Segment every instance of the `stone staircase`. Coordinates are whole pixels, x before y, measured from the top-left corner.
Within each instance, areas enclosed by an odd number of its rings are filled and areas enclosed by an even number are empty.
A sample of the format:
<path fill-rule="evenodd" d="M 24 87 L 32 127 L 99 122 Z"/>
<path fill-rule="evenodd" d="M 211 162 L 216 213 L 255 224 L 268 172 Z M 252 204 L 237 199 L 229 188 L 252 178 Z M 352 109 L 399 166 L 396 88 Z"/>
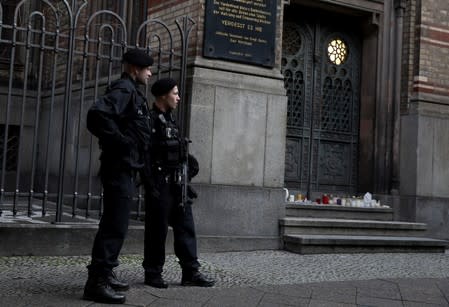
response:
<path fill-rule="evenodd" d="M 333 205 L 306 205 L 287 203 L 286 208 L 286 217 L 280 219 L 280 226 L 284 249 L 301 254 L 336 253 L 363 253 L 386 252 L 421 252 L 444 253 L 449 242 L 425 237 L 426 229 L 426 224 L 420 223 L 399 222 L 393 220 L 393 210 L 389 208 L 363 208 L 345 207 Z"/>

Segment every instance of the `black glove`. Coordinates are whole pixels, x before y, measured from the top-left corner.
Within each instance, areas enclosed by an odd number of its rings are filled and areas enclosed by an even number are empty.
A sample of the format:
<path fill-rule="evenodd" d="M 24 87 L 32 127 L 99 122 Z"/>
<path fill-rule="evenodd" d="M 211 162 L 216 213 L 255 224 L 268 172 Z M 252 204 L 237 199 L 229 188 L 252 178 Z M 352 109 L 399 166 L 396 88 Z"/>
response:
<path fill-rule="evenodd" d="M 198 194 L 197 193 L 194 189 L 194 188 L 189 185 L 187 188 L 187 195 L 189 199 L 194 199 L 198 198 Z"/>

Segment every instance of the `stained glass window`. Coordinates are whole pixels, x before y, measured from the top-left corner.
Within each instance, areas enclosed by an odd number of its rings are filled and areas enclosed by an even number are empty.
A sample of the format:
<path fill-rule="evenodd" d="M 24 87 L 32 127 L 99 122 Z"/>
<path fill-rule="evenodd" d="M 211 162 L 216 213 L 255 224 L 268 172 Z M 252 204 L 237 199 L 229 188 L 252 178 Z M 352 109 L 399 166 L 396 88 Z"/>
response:
<path fill-rule="evenodd" d="M 334 39 L 329 42 L 328 46 L 328 56 L 331 62 L 337 65 L 340 65 L 344 63 L 347 58 L 348 53 L 348 49 L 347 46 L 343 40 L 339 38 Z"/>

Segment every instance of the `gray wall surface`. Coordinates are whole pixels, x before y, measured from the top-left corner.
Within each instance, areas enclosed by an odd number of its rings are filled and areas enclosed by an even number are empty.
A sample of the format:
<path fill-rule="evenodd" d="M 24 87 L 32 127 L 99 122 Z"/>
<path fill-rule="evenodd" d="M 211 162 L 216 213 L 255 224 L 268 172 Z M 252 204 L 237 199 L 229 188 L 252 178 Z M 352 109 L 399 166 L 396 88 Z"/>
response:
<path fill-rule="evenodd" d="M 192 78 L 191 115 L 190 122 L 190 137 L 193 141 L 191 148 L 192 153 L 198 158 L 201 166 L 200 172 L 194 182 L 201 183 L 278 187 L 283 187 L 285 152 L 285 141 L 287 102 L 283 86 L 283 81 L 274 79 L 202 68 L 195 68 Z"/>
<path fill-rule="evenodd" d="M 400 214 L 401 218 L 427 223 L 429 235 L 439 238 L 449 239 L 449 116 L 449 102 L 428 94 L 421 94 L 412 101 L 410 113 L 402 116 L 401 127 L 401 188 L 400 192 L 401 196 Z"/>
<path fill-rule="evenodd" d="M 287 100 L 281 75 L 271 70 L 215 61 L 200 60 L 201 66 L 194 67 L 189 79 L 191 87 L 190 137 L 193 142 L 190 149 L 200 162 L 200 171 L 194 182 L 200 193 L 200 198 L 194 208 L 199 236 L 210 236 L 223 239 L 233 246 L 247 247 L 249 238 L 257 239 L 258 248 L 272 248 L 277 246 L 279 234 L 278 220 L 283 214 L 283 189 Z M 233 238 L 231 244 L 226 238 Z"/>

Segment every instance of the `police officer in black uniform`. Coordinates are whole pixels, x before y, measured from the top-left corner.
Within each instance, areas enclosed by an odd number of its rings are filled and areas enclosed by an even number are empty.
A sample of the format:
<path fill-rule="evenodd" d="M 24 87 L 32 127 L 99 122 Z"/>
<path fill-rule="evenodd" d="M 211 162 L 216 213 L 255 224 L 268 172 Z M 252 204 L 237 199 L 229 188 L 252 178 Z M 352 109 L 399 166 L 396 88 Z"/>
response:
<path fill-rule="evenodd" d="M 168 288 L 167 284 L 162 277 L 163 266 L 165 261 L 165 244 L 169 224 L 173 227 L 175 253 L 182 269 L 182 277 L 181 284 L 185 286 L 194 286 L 211 287 L 216 282 L 199 272 L 200 265 L 197 259 L 197 245 L 191 206 L 191 202 L 182 204 L 179 172 L 185 159 L 185 144 L 179 133 L 179 129 L 174 119 L 172 112 L 177 106 L 180 100 L 178 89 L 176 81 L 170 78 L 164 78 L 155 82 L 151 89 L 151 93 L 155 96 L 156 100 L 150 113 L 150 121 L 152 130 L 150 154 L 151 160 L 151 179 L 145 183 L 146 191 L 145 238 L 144 257 L 143 266 L 145 270 L 145 284 L 159 288 Z M 197 168 L 196 160 L 190 155 L 191 169 Z M 190 172 L 190 178 L 197 173 L 198 169 Z M 190 196 L 194 195 L 191 190 Z"/>
<path fill-rule="evenodd" d="M 153 63 L 152 57 L 137 49 L 132 49 L 123 55 L 124 72 L 119 80 L 114 82 L 108 87 L 104 96 L 98 99 L 88 111 L 87 120 L 87 129 L 98 138 L 101 151 L 101 159 L 100 175 L 104 191 L 104 209 L 93 245 L 91 262 L 88 266 L 88 279 L 84 289 L 84 299 L 105 303 L 125 303 L 125 296 L 118 291 L 126 291 L 129 287 L 128 283 L 118 280 L 113 271 L 114 267 L 118 266 L 118 257 L 127 232 L 130 209 L 136 186 L 135 181 L 136 174 L 144 165 L 144 154 L 150 141 L 149 112 L 146 98 L 139 88 L 138 84 L 147 84 L 151 75 L 150 67 Z"/>

